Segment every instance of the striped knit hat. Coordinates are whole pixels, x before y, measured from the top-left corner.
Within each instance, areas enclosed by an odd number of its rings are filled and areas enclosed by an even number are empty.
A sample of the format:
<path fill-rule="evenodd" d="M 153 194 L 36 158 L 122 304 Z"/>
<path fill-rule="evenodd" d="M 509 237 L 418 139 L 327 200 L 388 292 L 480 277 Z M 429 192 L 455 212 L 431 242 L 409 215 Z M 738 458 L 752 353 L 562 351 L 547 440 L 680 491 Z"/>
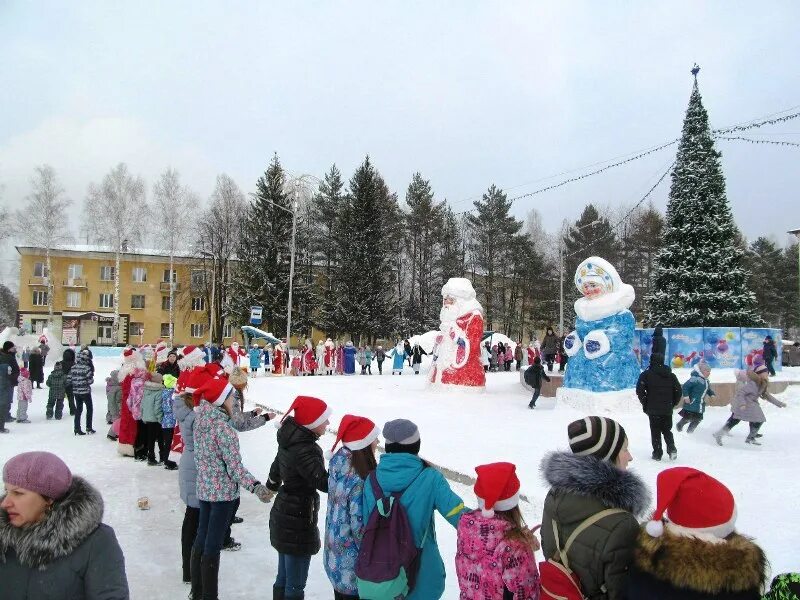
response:
<path fill-rule="evenodd" d="M 593 456 L 600 459 L 612 462 L 616 460 L 627 439 L 624 428 L 614 420 L 604 417 L 590 416 L 583 419 L 575 421 L 569 424 L 568 429 L 569 445 L 574 455 L 581 456 Z"/>

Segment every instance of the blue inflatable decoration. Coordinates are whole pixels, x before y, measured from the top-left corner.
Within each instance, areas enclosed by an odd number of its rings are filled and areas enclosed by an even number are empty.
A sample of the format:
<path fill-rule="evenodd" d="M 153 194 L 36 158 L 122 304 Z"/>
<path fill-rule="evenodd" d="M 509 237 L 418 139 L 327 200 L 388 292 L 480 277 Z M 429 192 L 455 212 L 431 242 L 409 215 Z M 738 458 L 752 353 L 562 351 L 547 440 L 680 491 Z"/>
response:
<path fill-rule="evenodd" d="M 616 270 L 611 264 L 599 257 L 589 257 L 578 266 L 575 277 L 575 285 L 584 296 L 575 302 L 576 320 L 576 329 L 565 338 L 564 347 L 569 359 L 562 387 L 598 392 L 618 391 L 635 387 L 640 371 L 638 360 L 634 351 L 635 319 L 629 309 L 635 297 L 633 287 L 623 283 Z"/>

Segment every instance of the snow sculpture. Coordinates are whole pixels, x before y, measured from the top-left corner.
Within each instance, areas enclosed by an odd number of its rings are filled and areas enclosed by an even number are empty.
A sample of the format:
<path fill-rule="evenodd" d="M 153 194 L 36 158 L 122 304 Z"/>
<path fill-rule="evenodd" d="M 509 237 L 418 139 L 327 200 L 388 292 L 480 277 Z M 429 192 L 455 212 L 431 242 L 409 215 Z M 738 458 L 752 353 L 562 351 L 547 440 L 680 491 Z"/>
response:
<path fill-rule="evenodd" d="M 483 311 L 470 281 L 464 278 L 450 278 L 442 289 L 443 305 L 440 313 L 441 325 L 432 354 L 433 358 L 429 380 L 432 384 L 462 386 L 466 388 L 481 389 L 485 386 L 485 374 L 481 357 L 481 340 L 484 328 Z"/>
<path fill-rule="evenodd" d="M 617 391 L 635 387 L 640 371 L 633 347 L 635 331 L 635 319 L 628 309 L 634 301 L 635 293 L 632 286 L 623 283 L 615 268 L 601 257 L 589 257 L 578 266 L 575 276 L 575 285 L 584 296 L 575 302 L 576 320 L 576 329 L 565 338 L 564 347 L 569 359 L 563 384 L 563 388 L 575 388 L 595 392 Z"/>

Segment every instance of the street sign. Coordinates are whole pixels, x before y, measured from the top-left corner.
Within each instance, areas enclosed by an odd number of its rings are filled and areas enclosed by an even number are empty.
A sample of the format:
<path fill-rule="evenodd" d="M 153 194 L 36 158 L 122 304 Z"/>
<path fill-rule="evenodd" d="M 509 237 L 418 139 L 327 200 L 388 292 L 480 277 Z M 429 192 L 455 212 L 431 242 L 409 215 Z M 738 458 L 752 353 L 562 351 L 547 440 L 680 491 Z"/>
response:
<path fill-rule="evenodd" d="M 262 322 L 262 313 L 263 307 L 259 306 L 252 306 L 251 309 L 250 323 L 253 325 L 260 325 Z"/>

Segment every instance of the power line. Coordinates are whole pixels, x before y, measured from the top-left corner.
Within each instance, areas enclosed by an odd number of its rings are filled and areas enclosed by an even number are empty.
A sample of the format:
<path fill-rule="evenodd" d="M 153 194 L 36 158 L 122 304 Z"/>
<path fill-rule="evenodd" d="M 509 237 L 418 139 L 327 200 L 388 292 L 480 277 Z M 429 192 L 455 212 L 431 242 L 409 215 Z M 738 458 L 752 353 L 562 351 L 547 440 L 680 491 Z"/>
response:
<path fill-rule="evenodd" d="M 776 140 L 754 139 L 738 136 L 718 136 L 716 139 L 726 140 L 731 141 L 731 140 L 744 141 L 755 144 L 770 144 L 783 146 L 787 146 L 800 147 L 800 143 L 791 142 L 783 141 Z"/>

